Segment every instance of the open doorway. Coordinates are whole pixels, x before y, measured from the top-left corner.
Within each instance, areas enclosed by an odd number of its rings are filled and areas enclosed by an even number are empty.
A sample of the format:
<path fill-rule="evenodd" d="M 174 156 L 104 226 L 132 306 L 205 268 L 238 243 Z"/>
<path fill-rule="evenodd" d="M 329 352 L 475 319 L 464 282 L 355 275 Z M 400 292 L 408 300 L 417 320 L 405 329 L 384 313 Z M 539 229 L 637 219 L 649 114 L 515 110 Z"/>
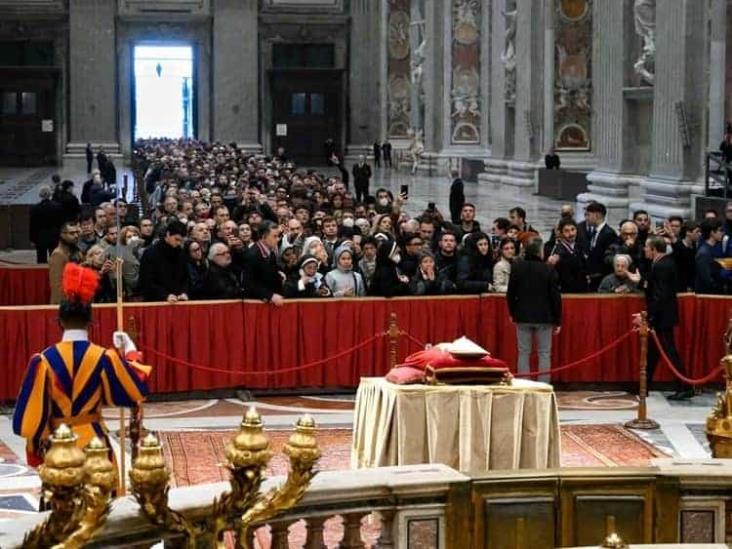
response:
<path fill-rule="evenodd" d="M 133 52 L 134 87 L 132 112 L 133 116 L 133 140 L 148 138 L 192 138 L 196 136 L 195 119 L 194 53 L 191 45 L 152 45 L 135 45 Z"/>

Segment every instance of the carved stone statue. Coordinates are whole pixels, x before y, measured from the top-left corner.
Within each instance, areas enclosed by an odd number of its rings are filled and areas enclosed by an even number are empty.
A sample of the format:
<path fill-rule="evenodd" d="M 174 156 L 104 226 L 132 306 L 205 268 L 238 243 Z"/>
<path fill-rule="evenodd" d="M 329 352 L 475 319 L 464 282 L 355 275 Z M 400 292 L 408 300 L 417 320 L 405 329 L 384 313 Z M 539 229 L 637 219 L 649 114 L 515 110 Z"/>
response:
<path fill-rule="evenodd" d="M 421 156 L 423 155 L 425 149 L 422 136 L 422 129 L 411 129 L 407 132 L 410 138 L 410 144 L 407 151 L 412 162 L 412 166 L 411 171 L 412 175 L 416 174 Z"/>
<path fill-rule="evenodd" d="M 635 0 L 633 8 L 634 13 L 635 31 L 637 35 L 641 37 L 642 43 L 641 54 L 634 65 L 634 69 L 644 82 L 653 86 L 655 74 L 655 28 L 656 0 Z"/>
<path fill-rule="evenodd" d="M 506 101 L 513 102 L 515 98 L 516 76 L 515 72 L 516 66 L 516 55 L 515 42 L 517 26 L 517 20 L 518 10 L 514 4 L 510 10 L 503 12 L 505 20 L 505 43 L 503 52 L 501 54 L 501 60 L 504 66 L 506 76 L 505 93 Z"/>

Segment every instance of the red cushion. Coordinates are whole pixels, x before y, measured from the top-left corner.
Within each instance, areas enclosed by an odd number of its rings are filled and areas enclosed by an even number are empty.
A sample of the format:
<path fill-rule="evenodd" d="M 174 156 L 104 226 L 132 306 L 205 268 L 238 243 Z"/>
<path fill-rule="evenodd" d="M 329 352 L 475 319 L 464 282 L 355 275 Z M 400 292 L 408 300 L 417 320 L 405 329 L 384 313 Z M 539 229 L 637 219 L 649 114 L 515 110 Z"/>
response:
<path fill-rule="evenodd" d="M 408 366 L 399 366 L 390 370 L 385 377 L 387 381 L 396 384 L 403 384 L 424 383 L 424 373 L 423 369 L 415 368 Z"/>
<path fill-rule="evenodd" d="M 430 349 L 419 351 L 408 356 L 400 366 L 408 366 L 423 369 L 429 364 L 435 369 L 462 367 L 484 367 L 507 368 L 507 364 L 502 360 L 494 358 L 489 355 L 479 359 L 461 359 L 453 357 L 451 354 L 436 347 Z"/>

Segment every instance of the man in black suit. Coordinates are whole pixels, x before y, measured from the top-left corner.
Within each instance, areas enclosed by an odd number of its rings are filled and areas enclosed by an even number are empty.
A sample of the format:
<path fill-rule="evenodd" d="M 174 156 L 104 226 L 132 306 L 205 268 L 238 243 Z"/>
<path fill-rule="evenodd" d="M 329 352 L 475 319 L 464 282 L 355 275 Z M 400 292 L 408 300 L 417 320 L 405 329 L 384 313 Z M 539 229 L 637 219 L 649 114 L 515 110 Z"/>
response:
<path fill-rule="evenodd" d="M 279 227 L 271 221 L 263 221 L 259 227 L 259 240 L 246 251 L 244 258 L 244 290 L 247 297 L 266 301 L 281 307 L 284 303 L 284 275 L 279 269 L 277 262 L 277 255 L 279 232 Z"/>
<path fill-rule="evenodd" d="M 375 166 L 377 167 L 381 167 L 381 147 L 378 141 L 379 140 L 376 140 L 373 145 L 373 151 Z"/>
<path fill-rule="evenodd" d="M 369 185 L 372 174 L 370 166 L 366 163 L 364 155 L 360 155 L 358 163 L 353 166 L 352 171 L 354 178 L 354 184 L 356 196 L 356 200 L 359 202 L 364 203 L 369 195 Z"/>
<path fill-rule="evenodd" d="M 449 206 L 451 217 L 452 224 L 459 224 L 463 205 L 465 204 L 464 185 L 463 181 L 460 177 L 459 171 L 454 169 L 450 172 L 453 180 L 451 184 L 449 198 Z"/>
<path fill-rule="evenodd" d="M 392 168 L 392 145 L 387 139 L 382 145 L 382 154 L 384 162 L 384 167 Z"/>
<path fill-rule="evenodd" d="M 651 263 L 645 284 L 645 289 L 649 324 L 655 332 L 664 351 L 679 372 L 686 375 L 684 367 L 675 345 L 674 336 L 674 327 L 678 324 L 679 318 L 676 291 L 678 285 L 676 267 L 673 257 L 666 254 L 667 246 L 666 240 L 660 237 L 652 236 L 647 239 L 644 249 L 646 257 Z M 651 336 L 648 351 L 647 377 L 650 388 L 656 367 L 660 357 L 660 351 Z M 694 394 L 691 388 L 677 380 L 677 389 L 675 393 L 667 398 L 671 400 L 685 400 L 691 398 Z"/>
<path fill-rule="evenodd" d="M 91 143 L 87 143 L 85 151 L 87 170 L 87 174 L 91 174 L 92 168 L 94 156 L 92 148 Z"/>
<path fill-rule="evenodd" d="M 612 267 L 605 262 L 605 255 L 609 246 L 617 241 L 617 233 L 606 222 L 607 209 L 602 203 L 592 202 L 586 208 L 586 222 L 579 225 L 577 240 L 587 256 L 587 271 L 589 279 L 589 291 L 596 291 L 603 277 L 613 271 Z"/>
<path fill-rule="evenodd" d="M 577 231 L 577 224 L 572 218 L 563 218 L 559 223 L 557 229 L 559 236 L 555 243 L 547 260 L 547 264 L 554 267 L 557 273 L 560 287 L 562 293 L 583 293 L 587 292 L 586 258 L 582 249 L 576 243 Z"/>
<path fill-rule="evenodd" d="M 63 220 L 60 205 L 51 200 L 51 189 L 47 186 L 41 186 L 39 193 L 40 202 L 30 208 L 30 240 L 34 245 L 36 249 L 38 264 L 47 264 L 48 256 L 58 244 L 60 229 Z"/>
<path fill-rule="evenodd" d="M 506 296 L 507 303 L 512 321 L 517 327 L 518 355 L 518 373 L 529 373 L 529 358 L 532 347 L 532 338 L 536 336 L 540 371 L 548 370 L 551 365 L 552 334 L 558 334 L 560 330 L 562 309 L 561 296 L 557 275 L 553 268 L 543 262 L 543 243 L 540 237 L 534 237 L 527 242 L 524 249 L 524 259 L 514 262 L 512 266 Z M 539 378 L 548 381 L 550 376 L 546 375 Z"/>

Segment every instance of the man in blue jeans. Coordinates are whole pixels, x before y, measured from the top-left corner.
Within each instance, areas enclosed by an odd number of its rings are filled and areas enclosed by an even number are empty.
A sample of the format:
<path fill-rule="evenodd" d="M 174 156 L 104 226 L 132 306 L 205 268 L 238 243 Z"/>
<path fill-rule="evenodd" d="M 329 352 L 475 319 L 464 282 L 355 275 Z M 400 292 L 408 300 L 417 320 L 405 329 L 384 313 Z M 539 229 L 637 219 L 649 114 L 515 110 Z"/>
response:
<path fill-rule="evenodd" d="M 525 246 L 524 259 L 516 261 L 512 266 L 506 296 L 508 308 L 512 321 L 517 325 L 518 355 L 518 373 L 529 373 L 529 358 L 532 347 L 532 339 L 536 337 L 540 372 L 551 368 L 551 355 L 552 335 L 559 334 L 561 321 L 561 295 L 557 274 L 554 269 L 543 262 L 543 241 L 537 237 L 529 240 Z M 540 381 L 549 381 L 549 375 L 542 375 Z"/>

